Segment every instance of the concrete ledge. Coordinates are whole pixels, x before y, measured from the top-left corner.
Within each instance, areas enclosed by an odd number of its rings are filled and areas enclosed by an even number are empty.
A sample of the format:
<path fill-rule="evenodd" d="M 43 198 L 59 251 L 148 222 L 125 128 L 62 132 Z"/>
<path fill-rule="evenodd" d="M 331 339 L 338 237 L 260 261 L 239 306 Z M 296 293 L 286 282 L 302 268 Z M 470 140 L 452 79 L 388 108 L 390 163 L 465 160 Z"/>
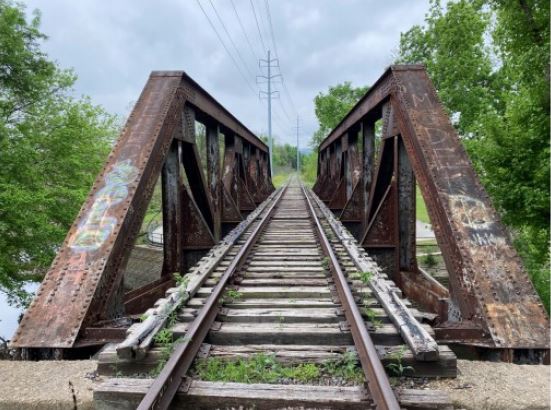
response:
<path fill-rule="evenodd" d="M 0 410 L 55 410 L 68 409 L 89 410 L 93 409 L 93 394 L 94 382 L 91 378 L 95 371 L 97 363 L 91 360 L 84 361 L 44 361 L 38 362 L 6 361 L 0 361 Z"/>

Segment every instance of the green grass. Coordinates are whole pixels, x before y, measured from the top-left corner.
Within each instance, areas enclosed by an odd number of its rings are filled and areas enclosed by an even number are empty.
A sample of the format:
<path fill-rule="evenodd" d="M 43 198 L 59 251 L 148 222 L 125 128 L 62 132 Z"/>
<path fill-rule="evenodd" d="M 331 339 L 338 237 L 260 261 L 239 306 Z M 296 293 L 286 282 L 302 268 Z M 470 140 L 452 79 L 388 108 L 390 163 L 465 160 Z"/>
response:
<path fill-rule="evenodd" d="M 240 358 L 233 360 L 225 360 L 220 358 L 212 357 L 196 360 L 194 371 L 200 379 L 207 381 L 217 381 L 247 383 L 276 383 L 288 378 L 305 384 L 323 377 L 339 376 L 349 381 L 361 382 L 364 378 L 355 353 L 346 353 L 338 360 L 327 361 L 323 364 L 308 363 L 294 364 L 285 364 L 276 360 L 275 355 L 256 354 L 246 358 Z"/>
<path fill-rule="evenodd" d="M 423 197 L 419 188 L 419 186 L 416 186 L 416 219 L 421 221 L 425 223 L 430 223 L 430 220 L 427 211 L 426 205 L 424 201 Z"/>
<path fill-rule="evenodd" d="M 289 174 L 277 174 L 272 177 L 272 182 L 276 188 L 278 188 L 284 185 L 284 184 L 287 180 L 289 178 Z"/>
<path fill-rule="evenodd" d="M 242 297 L 242 293 L 234 289 L 229 289 L 226 291 L 225 298 L 223 299 L 227 299 L 233 301 L 238 300 Z"/>

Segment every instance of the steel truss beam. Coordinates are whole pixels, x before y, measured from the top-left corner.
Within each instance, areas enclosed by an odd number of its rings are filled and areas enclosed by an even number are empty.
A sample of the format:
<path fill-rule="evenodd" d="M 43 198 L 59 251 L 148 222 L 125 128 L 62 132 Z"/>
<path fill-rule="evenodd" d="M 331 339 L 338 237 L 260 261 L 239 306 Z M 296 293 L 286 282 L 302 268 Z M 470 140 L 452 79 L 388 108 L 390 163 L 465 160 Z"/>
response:
<path fill-rule="evenodd" d="M 513 246 L 506 229 L 500 220 L 479 180 L 456 132 L 452 126 L 423 67 L 414 65 L 391 66 L 320 145 L 318 160 L 318 176 L 314 190 L 351 230 L 366 249 L 384 267 L 406 295 L 438 314 L 446 335 L 470 335 L 461 342 L 481 347 L 515 349 L 549 349 L 549 319 Z M 444 288 L 417 267 L 415 255 L 415 182 L 422 192 L 450 278 L 449 289 Z M 380 139 L 375 138 L 375 122 L 381 118 L 383 123 Z"/>
<path fill-rule="evenodd" d="M 125 299 L 123 291 L 123 271 L 140 228 L 159 175 L 161 179 L 163 202 L 164 241 L 164 261 L 162 277 L 150 284 L 128 293 L 127 308 L 133 312 L 143 311 L 171 285 L 173 272 L 183 272 L 221 238 L 224 224 L 239 222 L 253 208 L 274 190 L 269 176 L 268 147 L 186 74 L 178 71 L 152 73 L 105 165 L 25 315 L 11 343 L 13 348 L 56 350 L 52 356 L 63 357 L 63 350 L 100 342 L 85 337 L 87 329 L 95 329 L 98 322 L 119 318 L 125 314 Z M 197 145 L 195 131 L 196 120 L 206 126 L 206 159 L 204 168 Z M 221 134 L 225 141 L 223 153 L 223 171 L 220 165 L 220 146 Z M 89 331 L 88 335 L 102 333 Z"/>

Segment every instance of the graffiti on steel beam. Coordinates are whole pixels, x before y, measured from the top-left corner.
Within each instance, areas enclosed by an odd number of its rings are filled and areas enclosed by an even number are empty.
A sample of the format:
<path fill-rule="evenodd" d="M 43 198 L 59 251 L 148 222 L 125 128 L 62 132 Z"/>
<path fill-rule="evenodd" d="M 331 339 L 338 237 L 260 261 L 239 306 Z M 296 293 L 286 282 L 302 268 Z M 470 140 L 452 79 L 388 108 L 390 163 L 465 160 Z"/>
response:
<path fill-rule="evenodd" d="M 124 160 L 115 164 L 112 169 L 104 178 L 105 185 L 94 195 L 94 202 L 78 227 L 74 234 L 69 240 L 68 246 L 75 252 L 88 252 L 97 250 L 101 247 L 113 231 L 116 226 L 118 221 L 116 217 L 109 216 L 109 212 L 111 208 L 125 200 L 129 194 L 128 187 L 135 180 L 138 175 L 138 169 L 131 164 L 130 160 Z"/>
<path fill-rule="evenodd" d="M 462 210 L 459 214 L 464 225 L 469 228 L 469 239 L 472 245 L 477 246 L 498 246 L 505 245 L 505 238 L 495 235 L 495 223 L 492 221 L 487 209 L 482 201 L 476 198 L 471 197 L 467 195 L 451 195 L 449 198 L 451 209 Z"/>

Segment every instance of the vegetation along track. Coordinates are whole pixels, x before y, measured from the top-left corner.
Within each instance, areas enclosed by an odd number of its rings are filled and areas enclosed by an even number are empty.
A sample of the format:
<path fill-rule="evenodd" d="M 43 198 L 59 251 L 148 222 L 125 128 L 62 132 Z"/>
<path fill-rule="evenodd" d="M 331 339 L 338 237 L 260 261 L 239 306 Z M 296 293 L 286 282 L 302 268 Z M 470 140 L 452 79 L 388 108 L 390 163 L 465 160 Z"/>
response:
<path fill-rule="evenodd" d="M 449 402 L 443 393 L 435 391 L 393 388 L 387 375 L 426 377 L 456 375 L 456 358 L 446 346 L 438 345 L 432 340 L 430 327 L 419 324 L 423 315 L 400 298 L 400 292 L 346 234 L 315 195 L 293 178 L 287 185 L 274 193 L 214 249 L 151 309 L 141 323 L 130 329 L 126 340 L 117 346 L 109 346 L 100 354 L 98 372 L 116 377 L 105 381 L 94 393 L 97 408 L 152 408 L 262 408 L 363 409 L 374 405 L 377 409 L 421 408 L 449 408 Z"/>

